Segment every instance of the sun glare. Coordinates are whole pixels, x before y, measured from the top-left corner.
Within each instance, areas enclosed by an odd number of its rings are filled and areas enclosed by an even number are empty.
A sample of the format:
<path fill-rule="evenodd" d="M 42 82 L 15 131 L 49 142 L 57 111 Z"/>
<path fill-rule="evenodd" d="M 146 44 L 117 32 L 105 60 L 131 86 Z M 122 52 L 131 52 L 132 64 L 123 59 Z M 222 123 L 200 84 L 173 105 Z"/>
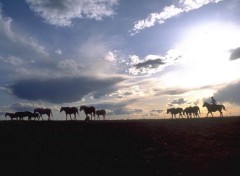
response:
<path fill-rule="evenodd" d="M 229 61 L 230 54 L 230 50 L 236 48 L 240 46 L 240 30 L 234 26 L 225 24 L 207 24 L 205 25 L 197 26 L 191 29 L 188 35 L 186 36 L 185 41 L 181 42 L 176 48 L 182 52 L 182 58 L 178 62 L 179 67 L 176 66 L 176 70 L 173 72 L 166 75 L 165 80 L 174 80 L 168 85 L 188 88 L 194 88 L 204 86 L 222 84 L 233 81 L 240 78 L 240 71 L 236 67 L 233 61 Z"/>

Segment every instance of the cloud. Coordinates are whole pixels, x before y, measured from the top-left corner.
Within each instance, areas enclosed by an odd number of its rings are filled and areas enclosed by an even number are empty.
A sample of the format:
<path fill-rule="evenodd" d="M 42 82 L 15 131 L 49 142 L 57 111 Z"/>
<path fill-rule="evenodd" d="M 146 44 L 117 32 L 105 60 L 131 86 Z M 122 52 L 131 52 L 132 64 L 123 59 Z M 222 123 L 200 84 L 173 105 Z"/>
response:
<path fill-rule="evenodd" d="M 72 24 L 72 20 L 78 18 L 85 18 L 98 20 L 102 20 L 103 17 L 110 17 L 114 15 L 115 14 L 114 9 L 114 7 L 118 4 L 118 0 L 90 0 L 92 1 L 86 0 L 56 0 L 58 1 L 52 0 L 26 0 L 26 1 L 29 5 L 31 9 L 32 10 L 40 16 L 48 23 L 53 25 L 62 26 L 71 26 Z"/>
<path fill-rule="evenodd" d="M 13 94 L 18 97 L 23 99 L 36 101 L 40 100 L 53 103 L 66 103 L 78 101 L 82 99 L 86 95 L 92 93 L 93 95 L 97 94 L 98 96 L 102 95 L 103 96 L 106 90 L 112 89 L 119 83 L 125 79 L 119 76 L 114 76 L 106 78 L 101 78 L 87 77 L 81 76 L 83 77 L 77 77 L 73 78 L 69 77 L 65 77 L 52 79 L 34 79 L 22 80 L 10 86 Z"/>
<path fill-rule="evenodd" d="M 167 105 L 171 107 L 173 106 L 176 105 L 181 105 L 187 103 L 187 101 L 183 98 L 178 98 L 180 99 L 175 99 Z"/>
<path fill-rule="evenodd" d="M 146 59 L 140 60 L 138 56 L 134 55 L 131 55 L 130 58 L 131 69 L 130 67 L 128 71 L 131 74 L 135 75 L 142 74 L 151 74 L 156 72 L 159 71 L 159 66 L 162 65 L 166 64 L 163 58 L 160 58 L 160 56 L 154 55 L 149 55 L 144 58 Z"/>
<path fill-rule="evenodd" d="M 210 3 L 217 3 L 223 0 L 180 0 L 177 6 L 173 5 L 168 6 L 164 7 L 162 11 L 158 13 L 152 13 L 146 18 L 135 22 L 132 30 L 130 30 L 131 35 L 134 35 L 138 33 L 142 30 L 146 28 L 149 28 L 153 26 L 157 23 L 161 24 L 165 23 L 165 21 L 169 19 L 177 16 L 183 13 L 185 13 L 199 8 Z"/>
<path fill-rule="evenodd" d="M 45 46 L 40 45 L 38 41 L 32 37 L 26 37 L 18 32 L 14 31 L 12 27 L 13 25 L 12 26 L 13 21 L 12 18 L 4 16 L 2 11 L 2 7 L 0 3 L 0 40 L 5 42 L 0 42 L 0 50 L 1 54 L 9 51 L 11 53 L 17 53 L 23 55 L 20 57 L 26 56 L 39 54 L 45 57 L 49 56 L 49 54 L 44 47 Z"/>
<path fill-rule="evenodd" d="M 0 56 L 0 64 L 2 62 L 3 63 L 13 65 L 22 65 L 24 62 L 24 60 L 18 57 L 12 56 L 5 58 L 4 58 Z"/>
<path fill-rule="evenodd" d="M 59 48 L 55 50 L 55 53 L 59 55 L 62 55 L 63 54 L 61 48 L 60 50 Z"/>
<path fill-rule="evenodd" d="M 112 62 L 116 60 L 116 57 L 114 53 L 112 52 L 108 52 L 105 56 L 105 58 L 104 59 L 108 61 Z"/>
<path fill-rule="evenodd" d="M 218 102 L 229 102 L 235 104 L 240 105 L 240 96 L 239 92 L 240 88 L 240 82 L 235 82 L 237 83 L 230 84 L 215 93 L 214 96 Z"/>
<path fill-rule="evenodd" d="M 150 116 L 159 116 L 160 114 L 161 113 L 165 111 L 163 110 L 151 110 L 150 112 Z"/>
<path fill-rule="evenodd" d="M 230 56 L 230 60 L 233 60 L 240 59 L 240 47 L 233 49 L 231 52 Z"/>
<path fill-rule="evenodd" d="M 33 111 L 37 106 L 31 103 L 18 103 L 20 102 L 12 104 L 11 103 L 10 109 L 12 109 L 14 111 Z"/>
<path fill-rule="evenodd" d="M 111 102 L 106 102 L 100 103 L 93 105 L 98 109 L 106 109 L 109 113 L 107 114 L 116 115 L 120 115 L 135 114 L 139 114 L 143 112 L 143 110 L 138 108 L 133 109 L 128 107 L 131 103 L 132 104 L 138 100 L 134 98 L 135 99 L 130 99 L 122 101 L 116 102 L 117 101 Z"/>

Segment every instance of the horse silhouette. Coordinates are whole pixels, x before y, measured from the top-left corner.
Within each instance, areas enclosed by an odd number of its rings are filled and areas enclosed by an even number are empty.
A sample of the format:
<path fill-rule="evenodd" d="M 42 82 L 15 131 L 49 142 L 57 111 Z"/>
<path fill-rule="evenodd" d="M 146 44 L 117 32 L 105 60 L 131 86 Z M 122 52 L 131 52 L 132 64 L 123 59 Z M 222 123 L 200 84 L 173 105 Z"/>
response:
<path fill-rule="evenodd" d="M 29 121 L 30 120 L 33 118 L 34 118 L 34 120 L 38 119 L 38 121 L 40 117 L 39 113 L 34 113 L 27 111 L 24 112 L 25 116 L 27 116 Z"/>
<path fill-rule="evenodd" d="M 223 117 L 222 109 L 223 110 L 227 111 L 226 110 L 224 105 L 216 105 L 210 104 L 206 102 L 204 102 L 203 107 L 206 107 L 208 111 L 207 116 L 208 118 L 208 114 L 211 113 L 212 117 L 213 117 L 212 111 L 213 112 L 219 111 L 220 115 L 220 117 Z"/>
<path fill-rule="evenodd" d="M 51 109 L 47 108 L 36 108 L 35 110 L 34 108 L 34 113 L 39 113 L 41 118 L 42 118 L 43 121 L 43 119 L 42 115 L 46 114 L 48 116 L 48 120 L 50 120 L 51 115 L 53 118 L 53 115 Z"/>
<path fill-rule="evenodd" d="M 94 120 L 95 120 L 95 116 L 96 110 L 95 112 L 95 107 L 91 106 L 90 107 L 83 105 L 84 106 L 80 106 L 80 111 L 82 111 L 83 110 L 86 116 L 87 119 L 87 115 L 90 114 L 91 116 L 91 121 L 92 119 L 92 114 L 94 116 Z"/>
<path fill-rule="evenodd" d="M 182 117 L 183 119 L 182 111 L 183 113 L 183 109 L 181 108 L 169 108 L 171 109 L 167 109 L 167 114 L 170 113 L 171 113 L 172 117 L 173 120 L 173 115 L 176 119 L 176 114 L 179 114 L 179 118 Z"/>
<path fill-rule="evenodd" d="M 106 113 L 107 112 L 103 109 L 99 110 L 96 110 L 97 119 L 101 120 L 100 119 L 100 117 L 98 116 L 102 115 L 103 116 L 103 120 L 105 120 Z"/>
<path fill-rule="evenodd" d="M 24 117 L 28 117 L 29 113 L 27 112 L 15 112 L 15 116 L 18 118 L 20 119 L 18 120 L 23 120 Z"/>
<path fill-rule="evenodd" d="M 63 110 L 65 112 L 66 116 L 66 121 L 67 119 L 67 115 L 69 114 L 71 120 L 72 120 L 71 115 L 72 114 L 74 114 L 74 118 L 76 121 L 76 114 L 78 114 L 79 116 L 78 109 L 75 107 L 61 107 L 60 112 L 60 114 Z"/>
<path fill-rule="evenodd" d="M 14 114 L 16 113 L 7 113 L 9 112 L 5 113 L 5 117 L 9 116 L 12 121 L 14 118 L 18 119 L 18 117 Z"/>
<path fill-rule="evenodd" d="M 194 118 L 195 116 L 196 118 L 201 116 L 199 116 L 200 110 L 201 109 L 197 106 L 190 107 L 192 106 L 188 107 L 187 107 L 183 110 L 183 114 L 184 116 L 186 112 L 187 119 L 188 118 L 192 118 L 192 113 Z"/>

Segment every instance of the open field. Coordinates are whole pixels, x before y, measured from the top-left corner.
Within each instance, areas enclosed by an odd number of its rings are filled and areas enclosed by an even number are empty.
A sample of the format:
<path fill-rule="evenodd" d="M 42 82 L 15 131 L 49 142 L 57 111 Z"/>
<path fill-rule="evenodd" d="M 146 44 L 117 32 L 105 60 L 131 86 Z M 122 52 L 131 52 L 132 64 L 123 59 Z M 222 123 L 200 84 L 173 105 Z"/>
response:
<path fill-rule="evenodd" d="M 189 175 L 199 176 L 202 175 L 240 175 L 240 117 L 234 117 L 230 118 L 218 118 L 153 120 L 103 121 L 96 121 L 88 123 L 80 121 L 0 121 L 0 173 L 6 173 L 0 175 L 40 175 L 44 176 L 49 175 L 53 176 L 62 175 L 66 176 L 75 175 L 125 175 Z"/>

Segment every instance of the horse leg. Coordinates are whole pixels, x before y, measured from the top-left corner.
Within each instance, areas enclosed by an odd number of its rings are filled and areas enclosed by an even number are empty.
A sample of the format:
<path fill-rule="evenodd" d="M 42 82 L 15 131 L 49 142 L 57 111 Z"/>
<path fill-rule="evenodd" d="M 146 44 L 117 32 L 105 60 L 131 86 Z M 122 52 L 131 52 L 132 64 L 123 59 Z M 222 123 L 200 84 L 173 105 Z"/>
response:
<path fill-rule="evenodd" d="M 223 114 L 221 110 L 219 111 L 220 113 L 220 117 L 223 117 Z"/>

